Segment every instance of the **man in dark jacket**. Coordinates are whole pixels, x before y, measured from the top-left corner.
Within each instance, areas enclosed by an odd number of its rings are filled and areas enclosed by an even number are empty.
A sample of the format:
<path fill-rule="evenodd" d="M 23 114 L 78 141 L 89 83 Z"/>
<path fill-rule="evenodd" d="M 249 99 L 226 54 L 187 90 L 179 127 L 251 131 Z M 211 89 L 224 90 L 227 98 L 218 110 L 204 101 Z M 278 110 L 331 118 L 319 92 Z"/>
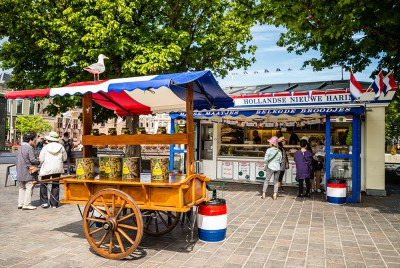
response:
<path fill-rule="evenodd" d="M 31 202 L 33 190 L 33 181 L 37 180 L 38 176 L 38 172 L 30 175 L 30 167 L 34 165 L 39 165 L 39 160 L 35 158 L 34 149 L 36 142 L 36 134 L 32 133 L 27 133 L 23 135 L 23 142 L 17 153 L 16 162 L 17 179 L 19 186 L 18 209 L 31 210 L 36 209 L 36 207 L 32 206 Z"/>

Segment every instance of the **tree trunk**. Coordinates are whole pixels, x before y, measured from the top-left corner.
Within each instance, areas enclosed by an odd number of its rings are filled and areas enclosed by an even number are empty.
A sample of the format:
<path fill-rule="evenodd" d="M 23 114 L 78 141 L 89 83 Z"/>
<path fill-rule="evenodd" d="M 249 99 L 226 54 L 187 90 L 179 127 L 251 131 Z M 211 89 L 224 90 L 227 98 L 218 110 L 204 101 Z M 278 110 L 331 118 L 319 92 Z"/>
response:
<path fill-rule="evenodd" d="M 139 116 L 137 115 L 133 116 L 127 116 L 126 119 L 126 127 L 128 127 L 131 133 L 135 134 L 137 133 L 137 129 L 139 126 Z M 127 145 L 125 155 L 126 153 L 126 157 L 141 157 L 141 146 L 139 145 Z"/>

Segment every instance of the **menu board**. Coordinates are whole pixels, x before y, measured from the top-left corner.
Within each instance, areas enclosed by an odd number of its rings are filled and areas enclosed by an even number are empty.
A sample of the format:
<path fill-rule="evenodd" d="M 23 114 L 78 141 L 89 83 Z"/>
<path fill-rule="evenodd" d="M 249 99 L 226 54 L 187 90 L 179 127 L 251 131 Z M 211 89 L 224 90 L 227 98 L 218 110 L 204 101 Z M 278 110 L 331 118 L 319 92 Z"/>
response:
<path fill-rule="evenodd" d="M 255 165 L 256 176 L 256 180 L 259 180 L 264 181 L 265 179 L 266 174 L 265 173 L 265 163 L 263 162 L 257 162 Z"/>
<path fill-rule="evenodd" d="M 222 164 L 222 179 L 233 179 L 233 162 L 225 161 L 223 161 Z"/>
<path fill-rule="evenodd" d="M 238 179 L 241 180 L 250 180 L 250 162 L 238 162 Z"/>

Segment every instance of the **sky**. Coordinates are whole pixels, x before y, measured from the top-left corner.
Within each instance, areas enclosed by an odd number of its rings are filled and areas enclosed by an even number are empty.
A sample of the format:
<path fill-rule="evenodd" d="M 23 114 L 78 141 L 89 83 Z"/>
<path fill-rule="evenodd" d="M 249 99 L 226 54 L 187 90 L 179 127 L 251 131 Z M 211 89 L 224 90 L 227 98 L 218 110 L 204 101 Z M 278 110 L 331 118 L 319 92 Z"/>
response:
<path fill-rule="evenodd" d="M 300 56 L 286 51 L 286 48 L 278 47 L 276 44 L 279 38 L 279 34 L 286 30 L 282 27 L 276 28 L 275 26 L 267 25 L 254 25 L 251 30 L 254 39 L 248 44 L 257 45 L 257 50 L 254 56 L 257 60 L 252 66 L 247 69 L 248 74 L 244 74 L 244 69 L 231 71 L 224 79 L 217 77 L 216 78 L 222 88 L 233 86 L 250 86 L 283 83 L 308 82 L 338 80 L 342 80 L 342 69 L 338 66 L 318 72 L 313 72 L 312 68 L 308 67 L 304 70 L 300 70 L 304 61 L 319 56 L 319 51 L 312 51 Z M 370 75 L 377 65 L 376 59 L 372 64 L 361 73 L 355 73 L 355 76 L 358 81 L 368 82 L 372 82 Z M 350 76 L 348 72 L 343 72 L 343 79 L 348 80 Z M 276 72 L 277 67 L 282 71 Z M 264 73 L 265 68 L 270 72 Z M 287 71 L 290 67 L 291 71 Z M 0 44 L 5 40 L 3 39 Z"/>
<path fill-rule="evenodd" d="M 257 45 L 257 50 L 255 54 L 256 62 L 246 70 L 248 74 L 244 74 L 244 69 L 231 71 L 224 79 L 216 77 L 221 87 L 238 86 L 248 86 L 283 83 L 306 82 L 342 80 L 342 68 L 338 66 L 318 72 L 313 72 L 312 67 L 308 67 L 304 70 L 300 70 L 305 60 L 319 57 L 319 51 L 312 51 L 300 56 L 286 51 L 286 48 L 278 47 L 276 44 L 279 38 L 279 34 L 285 31 L 283 27 L 278 28 L 268 25 L 257 25 L 252 27 L 251 31 L 254 39 L 248 44 Z M 365 82 L 372 81 L 369 77 L 377 65 L 377 61 L 375 61 L 361 73 L 355 73 L 356 80 Z M 348 80 L 350 75 L 349 72 L 343 71 L 343 79 Z M 275 71 L 278 67 L 281 71 L 279 72 Z M 267 73 L 263 72 L 266 68 L 269 72 Z M 290 67 L 291 71 L 287 71 Z"/>

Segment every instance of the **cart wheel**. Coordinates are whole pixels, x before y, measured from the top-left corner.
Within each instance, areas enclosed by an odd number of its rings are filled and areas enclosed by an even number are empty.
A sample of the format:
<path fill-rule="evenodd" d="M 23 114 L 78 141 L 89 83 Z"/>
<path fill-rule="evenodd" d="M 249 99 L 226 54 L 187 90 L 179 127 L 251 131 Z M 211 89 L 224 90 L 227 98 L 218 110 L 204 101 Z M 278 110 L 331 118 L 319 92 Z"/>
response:
<path fill-rule="evenodd" d="M 98 192 L 91 197 L 87 203 L 84 210 L 83 219 L 84 232 L 89 243 L 94 250 L 103 257 L 111 259 L 120 259 L 125 257 L 132 253 L 137 247 L 143 235 L 143 223 L 141 213 L 139 209 L 131 197 L 122 191 L 115 189 L 105 189 Z M 94 210 L 95 215 L 92 214 L 91 210 Z M 123 211 L 129 211 L 125 215 Z"/>
<path fill-rule="evenodd" d="M 144 224 L 143 228 L 145 233 L 152 236 L 160 236 L 168 233 L 173 230 L 178 223 L 182 213 L 176 212 L 152 210 L 146 210 L 142 212 Z"/>

